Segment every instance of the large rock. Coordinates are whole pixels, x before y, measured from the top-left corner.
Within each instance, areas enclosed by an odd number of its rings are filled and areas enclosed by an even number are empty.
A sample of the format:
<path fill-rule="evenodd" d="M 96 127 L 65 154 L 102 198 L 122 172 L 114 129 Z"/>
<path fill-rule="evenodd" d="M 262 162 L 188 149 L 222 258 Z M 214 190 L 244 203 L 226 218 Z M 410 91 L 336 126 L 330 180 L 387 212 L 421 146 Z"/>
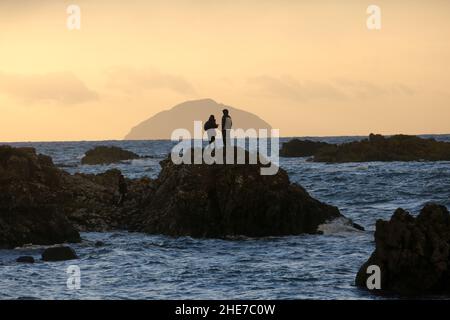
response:
<path fill-rule="evenodd" d="M 416 218 L 402 209 L 397 209 L 389 221 L 378 220 L 376 224 L 375 240 L 376 248 L 369 259 L 360 269 L 356 277 L 356 285 L 366 288 L 367 275 L 367 267 L 371 265 L 379 265 L 381 272 L 381 289 L 407 295 L 412 295 L 434 293 L 450 293 L 450 215 L 446 207 L 433 204 L 427 204 Z"/>
<path fill-rule="evenodd" d="M 342 216 L 337 208 L 320 202 L 309 195 L 301 186 L 290 183 L 287 173 L 281 167 L 276 175 L 260 175 L 260 165 L 225 165 L 187 164 L 175 165 L 168 159 L 161 162 L 162 169 L 156 183 L 156 190 L 148 206 L 144 212 L 137 230 L 155 234 L 163 234 L 175 236 L 210 237 L 220 237 L 240 235 L 255 237 L 269 236 L 296 235 L 304 233 L 316 233 L 319 225 Z"/>
<path fill-rule="evenodd" d="M 282 169 L 274 176 L 261 175 L 261 165 L 174 165 L 169 159 L 162 162 L 162 169 L 157 180 L 145 179 L 123 179 L 121 171 L 114 169 L 98 175 L 86 174 L 71 175 L 55 167 L 49 157 L 37 155 L 34 149 L 0 147 L 0 248 L 10 248 L 30 243 L 46 245 L 80 241 L 79 231 L 99 231 L 120 230 L 140 231 L 178 236 L 217 237 L 240 235 L 252 236 L 289 235 L 305 233 L 316 233 L 319 225 L 341 216 L 337 208 L 315 200 L 300 186 L 290 183 L 287 173 Z M 120 192 L 119 187 L 120 181 L 125 181 L 127 186 L 124 201 L 119 202 Z"/>
<path fill-rule="evenodd" d="M 128 229 L 128 226 L 138 223 L 137 218 L 148 202 L 154 190 L 154 181 L 148 178 L 134 179 L 125 179 L 128 191 L 122 204 L 118 206 L 119 194 L 119 183 L 122 175 L 119 170 L 113 169 L 97 175 L 89 174 L 79 174 L 71 175 L 66 172 L 55 167 L 50 157 L 42 155 L 37 155 L 33 148 L 14 148 L 7 146 L 0 146 L 0 248 L 10 248 L 30 243 L 42 245 L 48 245 L 69 242 L 77 242 L 81 240 L 78 231 L 106 231 L 118 229 Z"/>
<path fill-rule="evenodd" d="M 65 246 L 58 246 L 54 247 L 46 248 L 42 254 L 42 260 L 45 261 L 62 261 L 78 259 L 78 257 L 75 252 L 71 247 Z"/>
<path fill-rule="evenodd" d="M 280 156 L 285 157 L 307 157 L 312 156 L 321 149 L 331 145 L 327 143 L 308 140 L 293 139 L 289 141 L 282 144 L 282 148 L 280 150 Z"/>
<path fill-rule="evenodd" d="M 94 165 L 101 164 L 107 164 L 114 163 L 126 160 L 136 159 L 140 158 L 139 155 L 127 150 L 124 150 L 118 147 L 110 146 L 99 146 L 87 151 L 81 161 L 82 164 Z"/>
<path fill-rule="evenodd" d="M 76 242 L 80 240 L 79 234 L 65 216 L 62 209 L 58 205 L 57 195 L 61 185 L 61 178 L 62 172 L 53 165 L 51 158 L 36 154 L 33 148 L 14 148 L 7 146 L 0 146 L 0 248 L 10 248 L 30 243 L 44 245 L 66 242 Z"/>
<path fill-rule="evenodd" d="M 320 162 L 340 163 L 347 162 L 391 161 L 419 161 L 423 160 L 430 161 L 445 161 L 450 160 L 450 143 L 439 141 L 432 139 L 424 139 L 416 136 L 398 135 L 386 138 L 380 135 L 370 134 L 369 139 L 337 145 L 331 145 L 325 148 L 322 148 L 315 153 L 313 161 Z"/>

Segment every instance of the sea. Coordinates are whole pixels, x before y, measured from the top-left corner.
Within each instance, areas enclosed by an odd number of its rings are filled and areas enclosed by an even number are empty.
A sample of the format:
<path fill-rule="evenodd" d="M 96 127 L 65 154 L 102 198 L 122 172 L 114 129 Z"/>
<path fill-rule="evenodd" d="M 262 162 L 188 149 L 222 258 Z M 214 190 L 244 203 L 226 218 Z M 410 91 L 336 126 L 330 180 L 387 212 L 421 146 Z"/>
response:
<path fill-rule="evenodd" d="M 40 257 L 44 247 L 31 245 L 13 250 L 0 250 L 0 299 L 299 299 L 396 299 L 403 298 L 395 295 L 381 296 L 354 286 L 356 272 L 374 250 L 374 230 L 377 219 L 388 220 L 396 209 L 401 207 L 416 215 L 426 202 L 435 202 L 450 207 L 450 162 L 378 162 L 331 164 L 310 162 L 307 158 L 280 158 L 280 166 L 288 172 L 291 181 L 302 185 L 315 198 L 338 207 L 342 213 L 364 227 L 365 231 L 356 230 L 336 221 L 321 227 L 325 234 L 258 238 L 196 239 L 188 237 L 172 237 L 120 231 L 102 233 L 88 232 L 81 234 L 83 241 L 72 246 L 79 256 L 78 260 L 59 262 L 42 262 Z M 165 158 L 175 143 L 165 140 L 147 141 L 106 141 L 5 143 L 14 146 L 32 146 L 40 153 L 51 156 L 56 165 L 69 172 L 100 173 L 112 168 L 119 168 L 129 179 L 145 176 L 156 178 L 160 170 L 159 161 Z M 86 151 L 96 145 L 114 145 L 134 152 L 146 158 L 109 165 L 81 165 L 80 161 Z M 364 137 L 301 137 L 317 141 L 337 143 L 359 140 Z M 32 255 L 37 261 L 33 264 L 16 263 L 16 258 L 24 255 Z M 437 140 L 450 141 L 450 135 L 432 135 Z M 79 276 L 79 285 L 74 286 L 74 276 Z M 103 246 L 95 246 L 96 241 L 103 241 Z M 280 143 L 290 140 L 284 137 Z"/>

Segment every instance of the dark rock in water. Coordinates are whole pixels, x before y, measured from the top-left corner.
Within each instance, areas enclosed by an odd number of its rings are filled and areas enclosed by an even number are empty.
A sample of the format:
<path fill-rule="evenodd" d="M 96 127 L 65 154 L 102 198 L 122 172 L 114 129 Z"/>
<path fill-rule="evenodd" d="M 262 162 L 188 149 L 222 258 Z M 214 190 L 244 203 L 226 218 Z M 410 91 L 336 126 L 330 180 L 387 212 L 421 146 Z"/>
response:
<path fill-rule="evenodd" d="M 62 172 L 54 166 L 50 157 L 36 154 L 34 148 L 14 148 L 7 146 L 0 146 L 0 248 L 11 248 L 29 243 L 44 245 L 66 242 L 76 242 L 81 240 L 79 234 L 66 217 L 62 209 L 56 205 L 59 191 L 61 187 L 61 181 Z"/>
<path fill-rule="evenodd" d="M 282 148 L 280 150 L 280 156 L 285 157 L 307 157 L 312 156 L 321 149 L 325 147 L 331 146 L 331 144 L 323 142 L 319 142 L 308 140 L 293 139 L 289 141 L 282 144 Z"/>
<path fill-rule="evenodd" d="M 102 241 L 96 241 L 94 244 L 95 247 L 102 247 L 106 244 Z"/>
<path fill-rule="evenodd" d="M 55 247 L 46 248 L 42 254 L 42 260 L 45 261 L 62 261 L 69 260 L 78 259 L 78 257 L 73 249 L 69 247 L 65 246 L 59 246 Z"/>
<path fill-rule="evenodd" d="M 35 261 L 35 259 L 31 256 L 22 256 L 18 258 L 17 257 L 16 262 L 23 263 L 34 263 Z"/>
<path fill-rule="evenodd" d="M 362 226 L 358 224 L 353 222 L 352 224 L 353 228 L 354 228 L 361 231 L 365 231 L 365 228 Z"/>
<path fill-rule="evenodd" d="M 96 165 L 97 164 L 107 164 L 119 162 L 125 160 L 137 159 L 141 157 L 138 155 L 130 151 L 124 150 L 118 147 L 110 146 L 99 146 L 87 151 L 81 161 L 82 164 Z"/>
<path fill-rule="evenodd" d="M 144 232 L 177 236 L 208 237 L 220 237 L 242 235 L 254 237 L 292 235 L 307 233 L 316 233 L 318 225 L 342 216 L 337 208 L 320 202 L 309 195 L 301 186 L 290 183 L 287 173 L 281 167 L 276 175 L 261 175 L 260 171 L 261 165 L 257 164 L 228 165 L 186 164 L 176 165 L 168 159 L 161 162 L 162 169 L 156 182 L 156 190 L 144 212 L 136 229 Z"/>
<path fill-rule="evenodd" d="M 405 295 L 436 294 L 450 293 L 450 215 L 446 207 L 433 204 L 427 204 L 416 218 L 402 209 L 397 209 L 389 221 L 378 220 L 376 224 L 375 240 L 376 248 L 369 259 L 360 269 L 356 277 L 356 285 L 365 288 L 367 279 L 371 275 L 367 274 L 368 265 L 378 265 L 381 272 L 381 290 Z"/>
<path fill-rule="evenodd" d="M 319 162 L 341 163 L 346 162 L 394 161 L 446 161 L 450 160 L 450 143 L 446 142 L 437 141 L 433 139 L 424 139 L 416 136 L 400 135 L 396 135 L 386 138 L 380 135 L 370 134 L 369 139 L 337 145 L 331 145 L 325 148 L 320 149 L 314 155 L 314 161 Z"/>

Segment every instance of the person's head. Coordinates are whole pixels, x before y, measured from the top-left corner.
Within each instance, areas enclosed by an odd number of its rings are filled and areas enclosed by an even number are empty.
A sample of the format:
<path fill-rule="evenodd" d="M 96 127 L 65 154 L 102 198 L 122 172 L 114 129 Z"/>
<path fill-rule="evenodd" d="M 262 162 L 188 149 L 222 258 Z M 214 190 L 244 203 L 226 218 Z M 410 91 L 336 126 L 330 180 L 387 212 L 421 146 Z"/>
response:
<path fill-rule="evenodd" d="M 223 114 L 226 116 L 228 116 L 229 112 L 228 109 L 223 109 Z"/>
<path fill-rule="evenodd" d="M 209 121 L 215 121 L 215 119 L 214 115 L 210 115 L 209 117 Z"/>

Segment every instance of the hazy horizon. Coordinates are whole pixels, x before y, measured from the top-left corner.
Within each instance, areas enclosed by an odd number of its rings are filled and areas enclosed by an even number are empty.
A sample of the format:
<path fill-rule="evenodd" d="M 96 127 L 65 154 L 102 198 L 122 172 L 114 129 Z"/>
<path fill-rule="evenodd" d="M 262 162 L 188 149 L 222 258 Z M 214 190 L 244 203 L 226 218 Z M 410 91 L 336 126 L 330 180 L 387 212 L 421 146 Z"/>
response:
<path fill-rule="evenodd" d="M 323 1 L 265 0 L 244 0 L 231 3 L 201 0 L 147 1 L 97 1 L 18 0 L 0 2 L 0 38 L 1 48 L 0 73 L 0 142 L 9 142 L 122 140 L 131 128 L 152 116 L 185 101 L 208 98 L 255 114 L 279 130 L 282 137 L 307 136 L 366 136 L 370 133 L 390 134 L 450 134 L 450 43 L 450 2 L 442 0 L 429 1 L 383 0 L 372 2 L 352 0 L 344 2 Z M 382 30 L 367 30 L 367 6 L 375 4 L 382 9 Z M 81 30 L 68 30 L 66 9 L 71 3 L 81 7 Z"/>

